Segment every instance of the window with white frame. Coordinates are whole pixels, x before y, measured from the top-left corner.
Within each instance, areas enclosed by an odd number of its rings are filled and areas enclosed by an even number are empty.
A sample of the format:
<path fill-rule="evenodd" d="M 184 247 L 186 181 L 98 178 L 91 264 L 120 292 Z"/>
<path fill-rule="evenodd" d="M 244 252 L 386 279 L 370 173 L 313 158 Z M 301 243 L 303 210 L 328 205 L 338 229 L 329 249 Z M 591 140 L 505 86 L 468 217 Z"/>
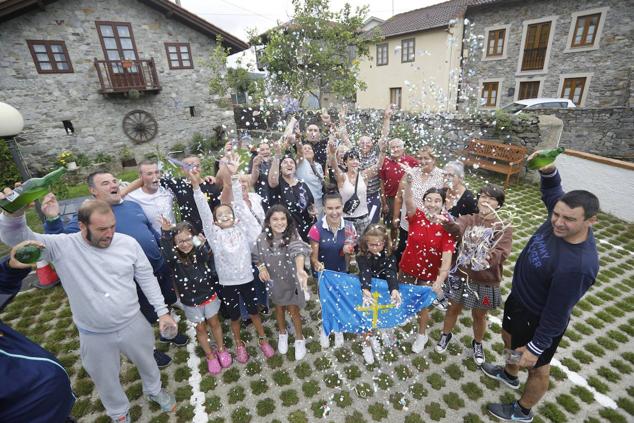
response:
<path fill-rule="evenodd" d="M 576 12 L 571 15 L 571 20 L 567 43 L 564 52 L 568 53 L 598 49 L 601 36 L 607 15 L 608 7 L 590 9 Z"/>

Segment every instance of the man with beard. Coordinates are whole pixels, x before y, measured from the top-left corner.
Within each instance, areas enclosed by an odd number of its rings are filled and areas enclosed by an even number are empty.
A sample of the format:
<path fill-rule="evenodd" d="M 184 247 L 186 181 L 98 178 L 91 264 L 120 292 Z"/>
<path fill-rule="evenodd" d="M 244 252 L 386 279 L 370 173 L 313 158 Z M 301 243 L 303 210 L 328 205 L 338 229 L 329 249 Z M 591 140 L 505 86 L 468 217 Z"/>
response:
<path fill-rule="evenodd" d="M 34 240 L 42 243 L 46 247 L 42 252 L 43 259 L 54 264 L 68 298 L 74 322 L 79 332 L 82 365 L 93 381 L 108 415 L 115 422 L 130 422 L 129 401 L 119 381 L 121 353 L 136 365 L 142 380 L 144 392 L 148 399 L 157 403 L 165 413 L 175 410 L 175 398 L 161 387 L 160 372 L 152 356 L 153 344 L 153 330 L 141 314 L 136 288 L 138 284 L 158 316 L 161 331 L 176 324 L 169 313 L 150 263 L 139 243 L 132 237 L 115 231 L 116 219 L 109 203 L 99 200 L 86 200 L 77 213 L 79 232 L 71 234 L 43 235 L 33 232 L 27 227 L 23 209 L 11 215 L 3 214 L 0 218 L 0 240 L 11 246 L 25 240 Z M 11 190 L 7 188 L 0 198 L 11 194 Z"/>
<path fill-rule="evenodd" d="M 176 298 L 169 269 L 162 255 L 159 242 L 161 237 L 153 228 L 142 208 L 137 203 L 122 200 L 119 180 L 110 173 L 99 171 L 89 175 L 87 179 L 90 191 L 94 198 L 105 202 L 111 206 L 116 219 L 116 232 L 132 236 L 140 245 L 151 264 L 161 289 L 162 294 L 167 304 L 175 304 Z M 44 225 L 46 234 L 73 233 L 80 231 L 80 223 L 76 213 L 65 226 L 59 215 L 59 205 L 54 194 L 48 193 L 42 201 L 42 210 L 47 219 Z M 151 325 L 157 321 L 157 316 L 142 290 L 137 286 L 138 295 L 141 311 Z M 154 356 L 159 367 L 165 367 L 170 364 L 171 358 L 166 354 L 158 350 L 154 350 Z M 177 346 L 183 346 L 187 344 L 189 339 L 181 334 L 171 339 L 159 338 L 162 343 L 172 343 Z"/>

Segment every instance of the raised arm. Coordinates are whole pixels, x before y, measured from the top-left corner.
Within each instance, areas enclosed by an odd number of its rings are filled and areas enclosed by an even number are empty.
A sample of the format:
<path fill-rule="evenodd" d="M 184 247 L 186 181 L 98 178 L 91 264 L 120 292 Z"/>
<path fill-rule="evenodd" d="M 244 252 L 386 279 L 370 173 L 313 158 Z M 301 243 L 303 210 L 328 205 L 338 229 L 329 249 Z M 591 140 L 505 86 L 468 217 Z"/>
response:
<path fill-rule="evenodd" d="M 391 120 L 392 115 L 393 117 L 394 110 L 392 106 L 388 105 L 384 112 L 384 118 L 381 131 L 381 136 L 379 142 L 380 148 L 383 145 L 384 148 L 381 148 L 382 151 L 387 145 L 387 140 L 389 136 Z"/>
<path fill-rule="evenodd" d="M 213 249 L 216 232 L 220 230 L 214 223 L 213 215 L 206 198 L 202 191 L 200 189 L 201 178 L 198 170 L 194 169 L 187 173 L 193 188 L 193 197 L 198 210 L 203 227 L 203 232 Z"/>
<path fill-rule="evenodd" d="M 122 198 L 124 197 L 131 192 L 143 186 L 143 181 L 139 178 L 138 178 L 133 181 L 121 187 L 120 192 Z"/>
<path fill-rule="evenodd" d="M 281 157 L 281 142 L 275 143 L 275 153 L 273 158 L 271 161 L 271 165 L 268 176 L 268 184 L 270 188 L 276 188 L 279 184 L 279 169 Z"/>
<path fill-rule="evenodd" d="M 411 175 L 405 174 L 402 178 L 399 184 L 399 192 L 403 196 L 403 200 L 405 204 L 407 216 L 410 217 L 414 215 L 416 211 L 416 204 L 415 206 L 411 185 Z M 395 210 L 394 212 L 396 216 L 397 211 L 396 206 L 397 202 L 395 198 Z M 400 205 L 397 212 L 400 213 Z"/>
<path fill-rule="evenodd" d="M 233 209 L 237 219 L 236 226 L 238 226 L 244 234 L 249 244 L 255 242 L 261 232 L 261 227 L 257 220 L 244 201 L 242 193 L 242 188 L 237 175 L 232 175 Z"/>
<path fill-rule="evenodd" d="M 328 148 L 327 163 L 329 167 L 333 170 L 337 184 L 341 188 L 345 181 L 344 173 L 341 170 L 336 161 L 336 145 L 333 137 L 331 136 L 328 143 Z"/>

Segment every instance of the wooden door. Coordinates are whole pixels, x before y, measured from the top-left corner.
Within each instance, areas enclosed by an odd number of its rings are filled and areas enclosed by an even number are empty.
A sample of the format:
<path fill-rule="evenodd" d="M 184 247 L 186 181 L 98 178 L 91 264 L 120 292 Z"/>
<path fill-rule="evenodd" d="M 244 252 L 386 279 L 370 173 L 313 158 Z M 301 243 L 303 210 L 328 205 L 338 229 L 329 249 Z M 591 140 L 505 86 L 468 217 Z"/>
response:
<path fill-rule="evenodd" d="M 142 89 L 145 85 L 131 26 L 129 23 L 121 22 L 96 22 L 105 58 L 108 61 L 107 68 L 112 84 L 113 89 L 117 90 Z"/>

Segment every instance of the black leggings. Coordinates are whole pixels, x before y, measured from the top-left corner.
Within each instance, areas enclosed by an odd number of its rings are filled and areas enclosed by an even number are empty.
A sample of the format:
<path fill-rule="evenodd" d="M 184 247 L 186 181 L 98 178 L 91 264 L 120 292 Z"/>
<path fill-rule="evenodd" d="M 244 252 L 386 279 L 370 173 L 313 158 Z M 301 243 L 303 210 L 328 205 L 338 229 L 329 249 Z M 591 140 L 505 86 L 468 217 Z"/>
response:
<path fill-rule="evenodd" d="M 397 267 L 400 263 L 401 258 L 404 251 L 407 245 L 408 232 L 403 229 L 404 228 L 399 227 L 399 241 L 395 252 L 394 253 L 396 259 L 397 265 Z"/>

